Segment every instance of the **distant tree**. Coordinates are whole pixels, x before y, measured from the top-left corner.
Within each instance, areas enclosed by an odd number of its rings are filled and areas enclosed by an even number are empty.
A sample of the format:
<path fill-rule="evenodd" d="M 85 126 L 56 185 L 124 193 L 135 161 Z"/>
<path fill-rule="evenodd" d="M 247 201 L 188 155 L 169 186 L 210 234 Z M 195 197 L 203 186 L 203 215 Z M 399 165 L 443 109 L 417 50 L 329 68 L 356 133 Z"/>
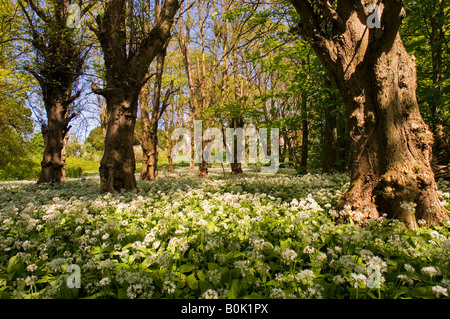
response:
<path fill-rule="evenodd" d="M 31 117 L 31 110 L 25 107 L 20 101 L 9 99 L 0 92 L 0 166 L 4 166 L 10 163 L 18 162 L 29 154 L 26 145 L 26 139 L 27 135 L 31 134 L 33 129 L 33 123 Z"/>
<path fill-rule="evenodd" d="M 103 131 L 101 126 L 100 126 L 91 130 L 88 136 L 85 140 L 85 145 L 90 145 L 96 151 L 103 151 L 104 149 L 104 140 Z"/>
<path fill-rule="evenodd" d="M 67 142 L 65 146 L 66 150 L 66 155 L 70 157 L 74 157 L 77 158 L 81 157 L 82 153 L 82 147 L 78 140 L 76 136 L 70 134 Z"/>
<path fill-rule="evenodd" d="M 34 155 L 42 155 L 42 154 L 44 150 L 44 140 L 42 135 L 41 132 L 38 132 L 34 133 L 28 144 L 28 148 L 31 154 Z"/>

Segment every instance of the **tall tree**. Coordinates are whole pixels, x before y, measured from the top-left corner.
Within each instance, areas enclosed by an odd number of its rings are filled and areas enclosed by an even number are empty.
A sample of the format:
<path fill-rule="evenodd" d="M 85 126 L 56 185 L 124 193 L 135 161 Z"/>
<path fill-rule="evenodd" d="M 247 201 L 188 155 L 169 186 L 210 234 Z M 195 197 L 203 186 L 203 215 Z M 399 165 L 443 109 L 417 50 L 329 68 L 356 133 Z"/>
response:
<path fill-rule="evenodd" d="M 170 31 L 176 14 L 182 1 L 174 0 L 165 0 L 159 15 L 154 19 L 152 28 L 146 32 L 144 28 L 152 17 L 147 11 L 133 5 L 133 1 L 117 0 L 102 1 L 104 11 L 96 17 L 96 26 L 92 28 L 98 39 L 102 48 L 105 65 L 105 76 L 106 82 L 103 89 L 94 84 L 92 88 L 95 93 L 103 95 L 106 100 L 108 121 L 105 142 L 105 150 L 100 165 L 101 192 L 111 192 L 124 190 L 131 190 L 136 187 L 135 170 L 135 161 L 133 149 L 134 130 L 136 122 L 139 95 L 142 87 L 148 80 L 147 72 L 151 63 L 164 46 L 170 37 Z M 136 21 L 142 22 L 136 25 Z"/>
<path fill-rule="evenodd" d="M 389 217 L 401 220 L 410 228 L 416 228 L 418 219 L 424 219 L 430 224 L 439 224 L 445 218 L 445 212 L 440 204 L 433 172 L 430 163 L 432 152 L 432 135 L 421 116 L 416 98 L 416 68 L 413 58 L 406 52 L 399 34 L 399 28 L 405 13 L 402 0 L 370 1 L 366 0 L 338 1 L 326 1 L 290 0 L 300 17 L 298 30 L 303 37 L 308 40 L 327 72 L 334 85 L 339 89 L 345 104 L 350 135 L 351 179 L 350 187 L 339 202 L 339 209 L 350 208 L 350 218 L 357 220 L 379 217 L 381 213 L 386 213 Z M 374 14 L 380 13 L 380 28 L 369 28 L 368 20 L 376 17 L 366 10 L 374 3 L 380 4 Z"/>
<path fill-rule="evenodd" d="M 168 85 L 162 99 L 162 79 L 164 71 L 164 65 L 168 47 L 164 46 L 161 51 L 157 54 L 156 59 L 157 64 L 154 85 L 153 95 L 151 101 L 152 110 L 149 109 L 150 95 L 150 88 L 148 83 L 142 88 L 140 96 L 140 104 L 142 127 L 142 136 L 143 164 L 140 178 L 143 180 L 156 180 L 158 173 L 157 165 L 158 161 L 158 126 L 160 119 L 165 112 L 171 96 L 175 92 L 173 88 L 173 81 Z"/>
<path fill-rule="evenodd" d="M 45 148 L 41 165 L 42 169 L 38 183 L 59 182 L 63 174 L 64 164 L 61 157 L 64 143 L 64 139 L 70 128 L 70 121 L 77 116 L 71 104 L 81 95 L 81 90 L 76 90 L 75 83 L 81 74 L 82 69 L 89 50 L 87 46 L 82 44 L 82 38 L 75 27 L 71 27 L 67 20 L 70 16 L 68 11 L 71 1 L 62 0 L 54 1 L 48 1 L 37 3 L 33 0 L 19 0 L 19 4 L 27 21 L 27 29 L 31 36 L 31 43 L 35 56 L 35 63 L 25 67 L 36 79 L 40 86 L 47 118 L 41 129 L 44 139 Z M 94 6 L 95 0 L 76 2 L 84 7 L 79 14 L 81 18 L 88 10 Z"/>

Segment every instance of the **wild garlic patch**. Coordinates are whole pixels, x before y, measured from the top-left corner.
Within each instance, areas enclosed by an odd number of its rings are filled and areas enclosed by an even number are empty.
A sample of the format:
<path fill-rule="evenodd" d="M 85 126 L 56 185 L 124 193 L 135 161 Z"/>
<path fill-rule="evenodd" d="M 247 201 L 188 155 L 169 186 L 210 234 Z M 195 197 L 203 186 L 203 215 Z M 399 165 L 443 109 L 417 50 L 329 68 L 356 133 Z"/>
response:
<path fill-rule="evenodd" d="M 0 183 L 0 293 L 2 298 L 203 298 L 207 299 L 252 297 L 281 298 L 448 298 L 450 259 L 450 220 L 440 227 L 422 227 L 417 231 L 408 230 L 395 222 L 381 218 L 364 227 L 352 224 L 336 224 L 334 207 L 348 185 L 348 177 L 343 174 L 328 175 L 310 174 L 299 176 L 280 174 L 268 177 L 254 174 L 224 178 L 200 179 L 187 176 L 180 178 L 163 178 L 154 182 L 139 182 L 139 190 L 127 193 L 99 195 L 99 179 L 73 180 L 53 186 L 39 186 L 28 182 Z M 67 282 L 72 274 L 66 270 L 73 264 L 80 266 L 81 288 L 68 288 Z M 439 185 L 443 204 L 449 209 L 450 185 L 440 180 Z M 405 209 L 413 211 L 413 205 L 404 202 Z"/>

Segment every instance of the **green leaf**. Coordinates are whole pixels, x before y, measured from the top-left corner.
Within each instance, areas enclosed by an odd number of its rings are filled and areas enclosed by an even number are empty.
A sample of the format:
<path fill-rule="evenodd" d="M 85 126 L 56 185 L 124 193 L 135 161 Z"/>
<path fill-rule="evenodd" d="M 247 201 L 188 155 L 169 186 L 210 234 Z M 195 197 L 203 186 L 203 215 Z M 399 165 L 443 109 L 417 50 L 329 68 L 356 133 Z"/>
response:
<path fill-rule="evenodd" d="M 17 256 L 13 256 L 9 259 L 8 263 L 7 270 L 8 273 L 15 272 L 19 272 L 21 269 L 21 265 L 17 260 Z"/>
<path fill-rule="evenodd" d="M 197 273 L 198 278 L 201 280 L 206 280 L 207 276 L 206 278 L 206 275 L 203 270 L 198 270 Z"/>
<path fill-rule="evenodd" d="M 192 264 L 184 264 L 180 266 L 178 270 L 179 270 L 180 273 L 185 273 L 193 271 L 194 267 Z"/>
<path fill-rule="evenodd" d="M 208 270 L 214 270 L 219 268 L 219 265 L 215 263 L 208 263 Z"/>
<path fill-rule="evenodd" d="M 198 289 L 198 282 L 197 278 L 196 278 L 194 273 L 191 274 L 191 275 L 186 278 L 186 282 L 190 289 L 194 289 L 192 290 Z"/>
<path fill-rule="evenodd" d="M 231 285 L 228 296 L 230 300 L 231 299 L 235 299 L 239 296 L 238 295 L 240 288 L 240 283 L 239 279 L 233 279 Z"/>
<path fill-rule="evenodd" d="M 282 239 L 280 242 L 280 247 L 286 249 L 290 249 L 291 245 L 291 239 L 288 239 L 284 241 Z"/>

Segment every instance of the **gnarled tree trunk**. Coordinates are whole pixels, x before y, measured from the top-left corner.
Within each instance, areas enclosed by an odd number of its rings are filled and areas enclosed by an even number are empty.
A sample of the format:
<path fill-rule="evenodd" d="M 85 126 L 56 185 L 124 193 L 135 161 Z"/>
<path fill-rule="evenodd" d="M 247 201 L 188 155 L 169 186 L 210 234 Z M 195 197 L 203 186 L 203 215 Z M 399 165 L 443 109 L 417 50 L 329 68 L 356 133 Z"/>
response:
<path fill-rule="evenodd" d="M 135 160 L 133 147 L 134 131 L 136 121 L 137 105 L 137 97 L 129 99 L 119 92 L 118 93 L 105 95 L 108 107 L 108 119 L 107 130 L 105 140 L 105 147 L 104 154 L 100 163 L 100 183 L 101 193 L 119 191 L 123 189 L 127 190 L 131 190 L 136 187 L 135 170 Z"/>
<path fill-rule="evenodd" d="M 350 135 L 351 181 L 350 187 L 340 200 L 338 208 L 347 211 L 353 220 L 377 219 L 384 212 L 391 218 L 396 218 L 403 222 L 410 228 L 416 228 L 418 220 L 423 219 L 430 224 L 439 224 L 447 214 L 440 204 L 433 172 L 430 164 L 433 139 L 430 131 L 421 117 L 416 98 L 416 70 L 414 60 L 405 50 L 398 31 L 404 13 L 402 1 L 380 1 L 380 7 L 382 28 L 369 29 L 366 23 L 369 14 L 364 10 L 372 1 L 342 1 L 335 7 L 331 6 L 328 1 L 318 1 L 316 8 L 308 1 L 291 1 L 305 23 L 300 29 L 303 36 L 307 37 L 330 77 L 341 93 L 345 104 Z M 318 9 L 327 16 L 332 26 L 332 36 L 321 28 L 313 9 Z"/>
<path fill-rule="evenodd" d="M 64 147 L 64 141 L 70 128 L 69 123 L 74 116 L 68 116 L 68 109 L 59 103 L 49 103 L 48 100 L 46 109 L 47 115 L 47 124 L 42 126 L 41 130 L 44 140 L 44 147 L 43 158 L 41 162 L 41 173 L 37 184 L 46 183 L 55 183 L 65 179 L 65 174 L 64 169 L 65 165 L 62 152 Z"/>

